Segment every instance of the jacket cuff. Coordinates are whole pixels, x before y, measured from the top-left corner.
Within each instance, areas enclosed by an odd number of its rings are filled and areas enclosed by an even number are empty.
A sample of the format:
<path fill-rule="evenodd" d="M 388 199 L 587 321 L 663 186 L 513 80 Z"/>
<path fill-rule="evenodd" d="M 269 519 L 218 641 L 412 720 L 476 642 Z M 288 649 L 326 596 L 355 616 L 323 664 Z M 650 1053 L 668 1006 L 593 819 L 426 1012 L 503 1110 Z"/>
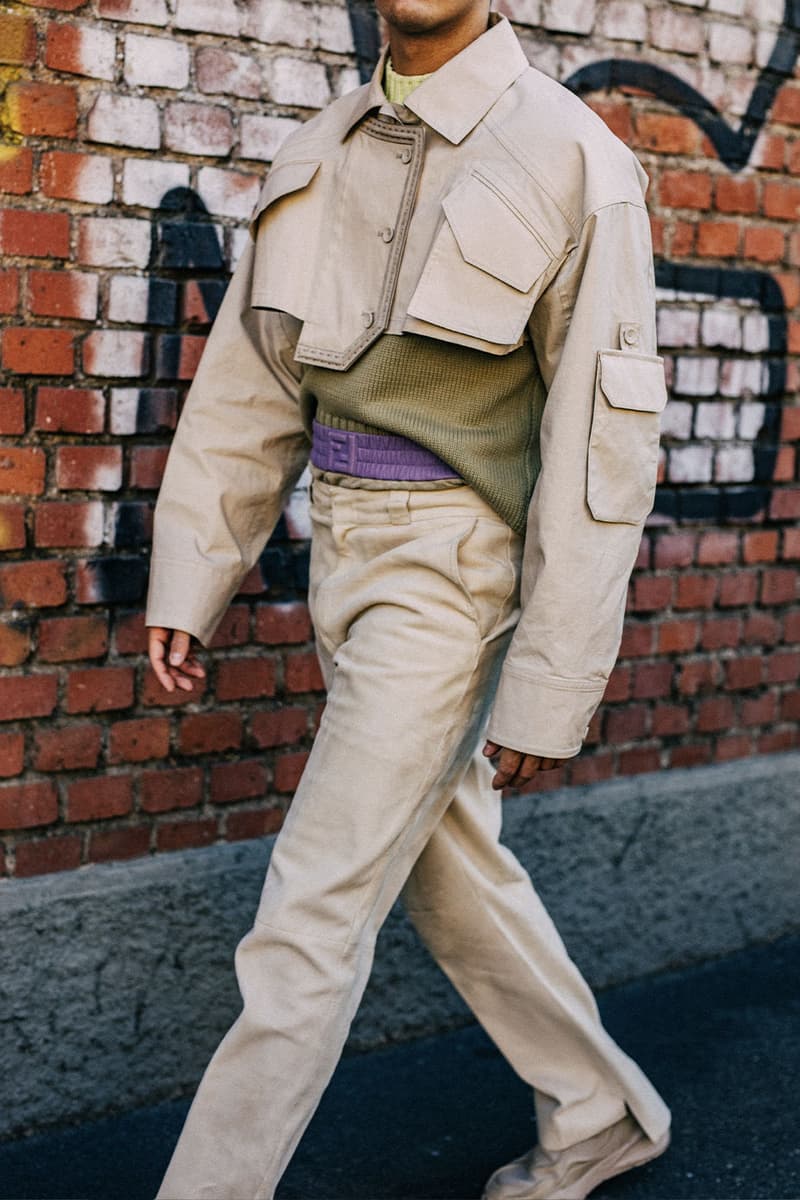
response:
<path fill-rule="evenodd" d="M 170 629 L 184 630 L 197 638 L 203 647 L 207 648 L 240 582 L 239 574 L 230 576 L 218 569 L 197 561 L 181 560 L 162 557 L 154 554 L 151 558 L 145 616 L 145 626 L 157 625 Z"/>
<path fill-rule="evenodd" d="M 492 742 L 519 752 L 554 758 L 570 758 L 579 753 L 591 719 L 604 694 L 606 682 L 589 683 L 582 681 L 544 679 L 524 676 L 504 667 L 501 675 L 488 726 L 487 736 Z"/>

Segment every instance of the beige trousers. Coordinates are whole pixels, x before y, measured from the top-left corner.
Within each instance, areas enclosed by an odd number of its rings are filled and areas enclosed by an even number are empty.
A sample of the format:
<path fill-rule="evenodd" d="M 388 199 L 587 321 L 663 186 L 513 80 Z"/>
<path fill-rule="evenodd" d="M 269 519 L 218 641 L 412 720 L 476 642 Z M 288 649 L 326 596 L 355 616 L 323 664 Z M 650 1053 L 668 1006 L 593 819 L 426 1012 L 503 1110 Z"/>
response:
<path fill-rule="evenodd" d="M 235 967 L 244 1007 L 204 1071 L 157 1200 L 269 1200 L 333 1072 L 370 973 L 376 934 L 399 894 L 429 949 L 513 1067 L 533 1088 L 539 1139 L 556 1149 L 593 1135 L 625 1114 L 627 1105 L 653 1140 L 669 1125 L 669 1109 L 640 1070 L 603 1029 L 592 994 L 567 952 L 522 866 L 499 842 L 501 799 L 490 787 L 492 768 L 480 755 L 482 736 L 505 649 L 518 617 L 521 540 L 469 487 L 435 491 L 350 489 L 314 480 L 310 602 L 329 697 L 309 761 L 274 848 L 252 927 L 235 948 Z"/>

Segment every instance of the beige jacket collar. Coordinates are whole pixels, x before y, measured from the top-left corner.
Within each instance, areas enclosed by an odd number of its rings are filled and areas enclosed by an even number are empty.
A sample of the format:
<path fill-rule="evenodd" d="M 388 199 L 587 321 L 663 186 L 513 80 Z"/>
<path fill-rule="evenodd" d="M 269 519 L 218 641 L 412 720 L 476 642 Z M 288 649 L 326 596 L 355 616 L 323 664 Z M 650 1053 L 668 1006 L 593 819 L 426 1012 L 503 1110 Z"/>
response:
<path fill-rule="evenodd" d="M 405 107 L 453 144 L 459 144 L 476 126 L 500 97 L 530 65 L 509 21 L 503 15 L 492 12 L 487 31 L 439 68 L 408 97 Z M 384 47 L 369 84 L 353 93 L 352 109 L 343 122 L 342 138 L 368 113 L 376 109 L 391 109 L 381 83 L 389 47 Z"/>

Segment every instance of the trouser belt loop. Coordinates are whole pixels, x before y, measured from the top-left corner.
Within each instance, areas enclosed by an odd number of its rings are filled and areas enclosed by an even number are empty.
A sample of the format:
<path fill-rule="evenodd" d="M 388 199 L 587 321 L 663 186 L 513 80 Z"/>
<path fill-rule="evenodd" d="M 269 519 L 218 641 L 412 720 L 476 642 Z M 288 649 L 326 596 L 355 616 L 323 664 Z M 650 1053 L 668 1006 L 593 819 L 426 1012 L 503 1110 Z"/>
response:
<path fill-rule="evenodd" d="M 410 492 L 407 490 L 390 490 L 388 497 L 388 510 L 391 524 L 411 524 L 410 505 Z"/>

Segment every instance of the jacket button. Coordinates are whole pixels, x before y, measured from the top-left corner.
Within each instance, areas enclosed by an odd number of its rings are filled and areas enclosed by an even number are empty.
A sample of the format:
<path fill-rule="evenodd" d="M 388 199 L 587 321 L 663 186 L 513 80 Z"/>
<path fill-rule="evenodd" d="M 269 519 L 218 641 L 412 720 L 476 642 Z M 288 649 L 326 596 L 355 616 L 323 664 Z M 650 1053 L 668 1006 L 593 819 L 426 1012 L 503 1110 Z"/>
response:
<path fill-rule="evenodd" d="M 639 330 L 634 326 L 625 326 L 622 331 L 622 339 L 625 345 L 630 346 L 637 346 L 639 342 Z"/>
<path fill-rule="evenodd" d="M 394 236 L 394 229 L 391 227 L 384 227 L 378 231 L 378 236 L 387 244 L 391 242 Z"/>
<path fill-rule="evenodd" d="M 411 161 L 413 156 L 410 148 L 405 148 L 397 155 L 401 160 L 403 164 L 409 164 Z"/>
<path fill-rule="evenodd" d="M 362 313 L 362 321 L 366 329 L 367 328 L 371 327 L 374 322 L 374 312 L 366 311 Z"/>

